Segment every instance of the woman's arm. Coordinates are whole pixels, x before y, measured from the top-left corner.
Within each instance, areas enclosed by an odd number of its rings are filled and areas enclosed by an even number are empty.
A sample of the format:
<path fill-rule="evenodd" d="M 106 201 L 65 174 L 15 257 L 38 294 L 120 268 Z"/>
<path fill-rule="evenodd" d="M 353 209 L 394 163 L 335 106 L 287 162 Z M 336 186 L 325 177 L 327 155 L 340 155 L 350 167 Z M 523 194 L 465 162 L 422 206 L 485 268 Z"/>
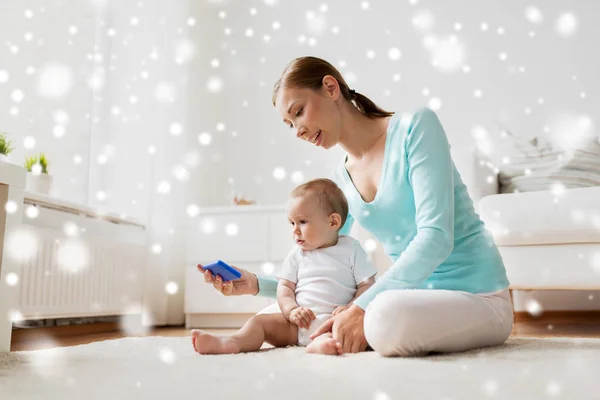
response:
<path fill-rule="evenodd" d="M 278 279 L 273 276 L 264 276 L 254 275 L 257 277 L 258 287 L 258 292 L 255 294 L 264 297 L 277 298 L 277 293 Z"/>
<path fill-rule="evenodd" d="M 406 138 L 405 145 L 408 167 L 408 179 L 413 190 L 416 213 L 417 233 L 406 249 L 389 269 L 354 303 L 364 310 L 371 301 L 382 291 L 393 289 L 406 289 L 415 288 L 422 284 L 433 272 L 452 253 L 454 242 L 454 192 L 453 167 L 448 139 L 438 118 L 434 112 L 426 108 L 415 113 Z"/>

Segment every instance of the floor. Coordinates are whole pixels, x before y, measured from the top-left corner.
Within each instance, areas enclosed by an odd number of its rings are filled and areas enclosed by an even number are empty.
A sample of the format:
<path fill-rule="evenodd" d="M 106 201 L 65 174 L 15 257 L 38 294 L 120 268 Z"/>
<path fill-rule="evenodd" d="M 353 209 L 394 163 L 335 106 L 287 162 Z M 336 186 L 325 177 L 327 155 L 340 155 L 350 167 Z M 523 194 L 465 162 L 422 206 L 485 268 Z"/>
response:
<path fill-rule="evenodd" d="M 13 337 L 11 347 L 11 351 L 35 350 L 54 347 L 70 346 L 126 337 L 127 335 L 119 331 L 117 324 L 110 323 L 81 326 L 23 329 L 13 331 Z M 516 314 L 515 319 L 515 325 L 511 337 L 525 338 L 530 337 L 581 337 L 600 338 L 600 313 L 596 312 L 570 313 L 555 312 L 546 314 L 539 318 L 533 318 L 526 314 Z M 174 337 L 189 336 L 189 330 L 182 327 L 161 327 L 149 331 L 145 336 L 161 336 Z M 211 329 L 207 331 L 219 334 L 227 334 L 235 332 L 235 330 L 227 329 Z"/>

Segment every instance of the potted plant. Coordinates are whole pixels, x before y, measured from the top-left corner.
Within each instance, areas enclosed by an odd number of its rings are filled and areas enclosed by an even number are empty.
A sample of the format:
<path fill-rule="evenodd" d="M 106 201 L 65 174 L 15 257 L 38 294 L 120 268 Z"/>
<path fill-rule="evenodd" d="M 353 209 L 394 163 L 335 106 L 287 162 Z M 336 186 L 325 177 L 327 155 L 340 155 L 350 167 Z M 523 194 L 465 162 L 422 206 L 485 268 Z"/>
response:
<path fill-rule="evenodd" d="M 0 161 L 8 163 L 10 162 L 9 155 L 14 149 L 12 146 L 12 141 L 8 140 L 5 133 L 0 133 Z"/>
<path fill-rule="evenodd" d="M 27 191 L 41 193 L 41 194 L 50 195 L 50 191 L 52 186 L 52 177 L 48 172 L 48 162 L 44 153 L 40 153 L 39 155 L 35 155 L 31 157 L 27 157 L 24 165 L 27 171 L 26 188 Z"/>

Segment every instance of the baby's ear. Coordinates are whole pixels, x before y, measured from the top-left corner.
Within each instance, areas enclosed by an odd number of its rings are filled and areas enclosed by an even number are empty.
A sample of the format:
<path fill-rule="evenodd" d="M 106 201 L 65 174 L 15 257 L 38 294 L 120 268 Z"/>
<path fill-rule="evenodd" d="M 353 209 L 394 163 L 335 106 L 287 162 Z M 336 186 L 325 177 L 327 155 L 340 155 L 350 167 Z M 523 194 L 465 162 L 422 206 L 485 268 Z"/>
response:
<path fill-rule="evenodd" d="M 330 227 L 336 229 L 337 229 L 341 227 L 341 218 L 340 214 L 336 213 L 331 213 L 329 217 Z"/>

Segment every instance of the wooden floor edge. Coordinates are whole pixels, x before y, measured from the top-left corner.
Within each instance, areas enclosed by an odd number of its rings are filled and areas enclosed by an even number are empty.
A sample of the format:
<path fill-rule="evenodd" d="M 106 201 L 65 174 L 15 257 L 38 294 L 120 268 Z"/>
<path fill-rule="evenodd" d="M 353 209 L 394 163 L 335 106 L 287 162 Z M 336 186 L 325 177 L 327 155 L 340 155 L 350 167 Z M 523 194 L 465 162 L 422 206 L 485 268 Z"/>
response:
<path fill-rule="evenodd" d="M 115 332 L 120 330 L 120 326 L 118 322 L 97 322 L 93 323 L 80 325 L 59 326 L 47 327 L 37 327 L 21 329 L 16 329 L 12 331 L 12 342 L 21 342 L 33 340 L 38 340 L 46 338 L 60 338 L 94 334 Z"/>
<path fill-rule="evenodd" d="M 592 321 L 596 322 L 600 322 L 600 310 L 552 310 L 543 312 L 539 316 L 535 316 L 526 311 L 514 312 L 516 322 L 548 323 L 549 322 L 559 322 L 563 320 L 567 320 L 574 323 L 588 322 Z"/>

